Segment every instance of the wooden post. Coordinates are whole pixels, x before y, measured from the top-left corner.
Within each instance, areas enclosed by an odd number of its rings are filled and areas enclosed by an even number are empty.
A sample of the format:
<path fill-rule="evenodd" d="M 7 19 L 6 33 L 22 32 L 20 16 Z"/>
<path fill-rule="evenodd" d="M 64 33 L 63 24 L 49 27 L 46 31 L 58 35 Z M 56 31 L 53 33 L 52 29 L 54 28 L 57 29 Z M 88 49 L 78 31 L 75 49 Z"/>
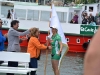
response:
<path fill-rule="evenodd" d="M 45 66 L 44 71 L 44 75 L 46 75 L 46 70 L 48 59 L 48 50 L 46 50 L 46 55 Z M 49 43 L 48 40 L 47 38 L 47 40 L 47 47 Z M 52 10 L 52 4 L 53 0 L 52 0 L 51 4 L 51 8 Z M 52 12 L 51 10 L 50 16 L 51 19 Z M 49 28 L 50 26 L 50 20 L 49 22 Z"/>

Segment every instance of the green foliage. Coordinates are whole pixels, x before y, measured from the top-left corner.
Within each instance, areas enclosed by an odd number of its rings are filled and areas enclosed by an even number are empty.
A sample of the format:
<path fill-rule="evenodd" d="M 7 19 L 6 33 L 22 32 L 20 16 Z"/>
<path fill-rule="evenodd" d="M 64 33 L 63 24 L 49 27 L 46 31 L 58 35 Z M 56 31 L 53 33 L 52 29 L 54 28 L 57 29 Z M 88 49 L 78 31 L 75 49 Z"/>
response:
<path fill-rule="evenodd" d="M 88 0 L 88 3 L 95 3 L 97 1 L 95 0 Z"/>
<path fill-rule="evenodd" d="M 77 4 L 82 3 L 87 4 L 90 3 L 88 4 L 92 3 L 96 3 L 96 0 L 76 0 L 76 2 L 75 3 Z M 70 2 L 75 1 L 75 0 L 65 0 L 65 2 Z"/>
<path fill-rule="evenodd" d="M 65 2 L 72 2 L 74 0 L 65 0 Z"/>

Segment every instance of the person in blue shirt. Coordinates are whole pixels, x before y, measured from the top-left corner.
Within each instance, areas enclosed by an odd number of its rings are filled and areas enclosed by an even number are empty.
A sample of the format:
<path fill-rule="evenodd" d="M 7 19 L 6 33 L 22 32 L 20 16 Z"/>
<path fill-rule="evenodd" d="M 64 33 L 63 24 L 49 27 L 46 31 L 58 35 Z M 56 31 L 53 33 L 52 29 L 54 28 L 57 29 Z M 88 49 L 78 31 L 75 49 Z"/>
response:
<path fill-rule="evenodd" d="M 92 26 L 96 26 L 96 24 L 92 19 L 90 25 Z"/>
<path fill-rule="evenodd" d="M 0 18 L 0 51 L 3 51 L 4 49 L 4 42 L 6 41 L 7 35 L 8 34 L 3 35 L 2 32 L 2 20 Z M 0 61 L 0 64 L 4 63 L 2 62 L 4 61 Z"/>
<path fill-rule="evenodd" d="M 0 18 L 0 51 L 3 51 L 4 49 L 4 42 L 6 41 L 7 35 L 8 34 L 3 35 L 2 32 L 2 20 Z"/>

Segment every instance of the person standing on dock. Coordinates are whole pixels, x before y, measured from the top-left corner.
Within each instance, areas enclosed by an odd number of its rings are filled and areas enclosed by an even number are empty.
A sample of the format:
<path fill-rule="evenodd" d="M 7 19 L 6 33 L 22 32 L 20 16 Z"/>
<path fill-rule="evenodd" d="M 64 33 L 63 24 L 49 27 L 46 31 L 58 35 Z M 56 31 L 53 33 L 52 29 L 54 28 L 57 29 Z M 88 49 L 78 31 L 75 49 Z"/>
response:
<path fill-rule="evenodd" d="M 50 40 L 49 41 L 52 48 L 51 55 L 51 60 L 52 66 L 54 73 L 54 75 L 60 75 L 60 70 L 61 62 L 63 58 L 69 49 L 67 43 L 63 30 L 60 22 L 57 14 L 56 9 L 53 3 L 52 4 L 51 16 L 50 23 L 50 27 L 49 25 L 50 29 L 50 37 L 49 35 L 50 39 L 49 37 Z"/>
<path fill-rule="evenodd" d="M 31 29 L 28 30 L 23 32 L 19 32 L 17 31 L 19 26 L 19 21 L 17 20 L 13 20 L 11 23 L 11 27 L 8 32 L 8 46 L 7 51 L 10 52 L 20 52 L 20 43 L 19 45 L 20 41 L 21 40 L 26 40 L 26 38 L 22 38 L 20 39 L 19 37 L 22 36 L 26 35 L 30 33 Z M 8 66 L 13 67 L 18 67 L 18 62 L 9 61 L 8 64 Z M 7 75 L 13 75 L 15 74 L 7 73 Z"/>
<path fill-rule="evenodd" d="M 3 35 L 2 32 L 2 20 L 0 18 L 0 51 L 3 51 L 4 49 L 4 42 L 6 41 L 7 35 L 8 34 Z M 0 64 L 4 63 L 2 62 L 4 61 L 0 61 Z"/>
<path fill-rule="evenodd" d="M 51 49 L 51 46 L 48 46 L 47 44 L 47 46 L 43 44 L 40 44 L 39 38 L 40 32 L 38 28 L 33 28 L 30 33 L 30 38 L 28 44 L 27 54 L 28 53 L 30 53 L 30 59 L 29 68 L 38 68 L 38 60 L 40 57 L 40 51 L 42 50 L 46 50 Z M 31 74 L 30 75 L 36 75 L 36 71 L 31 71 Z M 29 73 L 27 74 L 28 75 L 29 75 Z"/>
<path fill-rule="evenodd" d="M 100 75 L 100 39 L 99 41 L 100 37 L 100 27 L 97 32 L 92 39 L 87 50 L 84 60 L 84 74 L 82 75 Z"/>
<path fill-rule="evenodd" d="M 52 67 L 54 71 L 54 74 L 56 75 L 60 75 L 60 73 L 58 69 L 59 61 L 61 56 L 62 48 L 62 44 L 61 37 L 58 33 L 58 31 L 57 27 L 52 26 L 51 29 L 52 27 L 52 32 L 53 34 L 51 38 L 53 40 L 50 41 L 52 48 L 51 56 L 52 62 Z"/>

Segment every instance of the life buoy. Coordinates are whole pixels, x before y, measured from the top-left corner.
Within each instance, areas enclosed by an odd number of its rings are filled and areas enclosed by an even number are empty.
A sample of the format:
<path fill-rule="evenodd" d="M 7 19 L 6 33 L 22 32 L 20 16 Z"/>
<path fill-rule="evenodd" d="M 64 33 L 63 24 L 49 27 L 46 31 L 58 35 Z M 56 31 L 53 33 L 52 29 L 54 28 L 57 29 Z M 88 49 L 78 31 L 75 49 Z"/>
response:
<path fill-rule="evenodd" d="M 90 42 L 85 42 L 85 44 L 84 42 L 82 46 L 84 50 L 88 50 L 87 49 Z"/>

